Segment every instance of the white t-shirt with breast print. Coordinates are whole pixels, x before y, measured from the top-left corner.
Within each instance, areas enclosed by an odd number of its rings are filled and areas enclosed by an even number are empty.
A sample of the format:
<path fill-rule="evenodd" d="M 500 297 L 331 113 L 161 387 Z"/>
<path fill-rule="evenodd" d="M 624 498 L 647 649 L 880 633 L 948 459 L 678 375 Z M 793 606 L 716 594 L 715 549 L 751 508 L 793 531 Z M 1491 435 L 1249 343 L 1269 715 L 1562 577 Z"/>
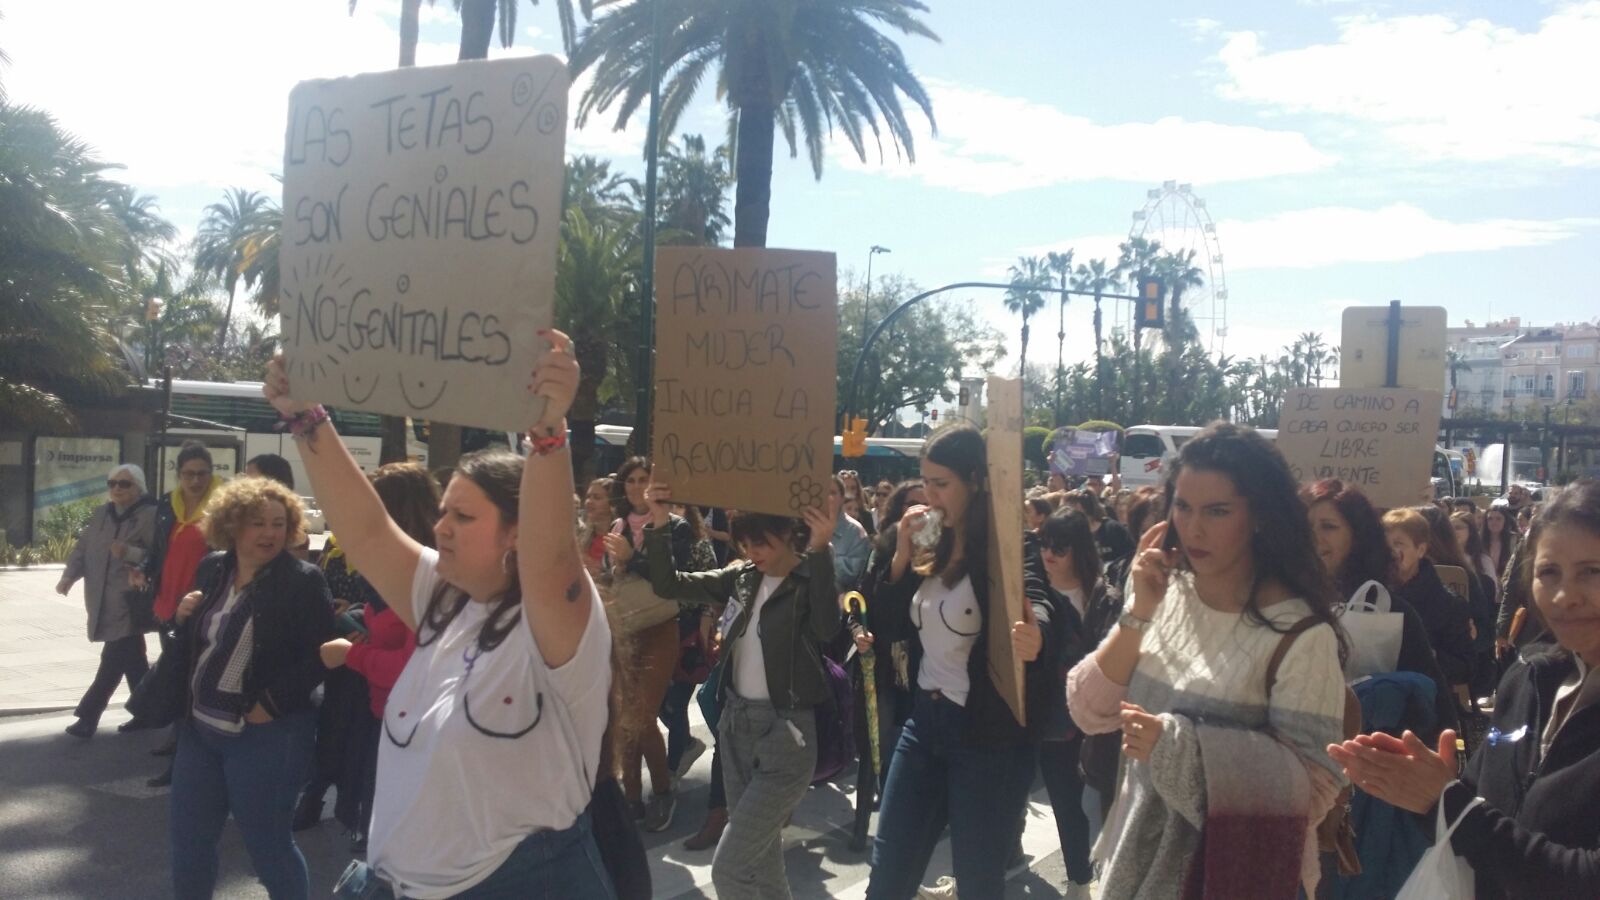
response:
<path fill-rule="evenodd" d="M 982 630 L 982 616 L 970 577 L 964 576 L 953 586 L 947 587 L 937 576 L 923 579 L 912 603 L 913 624 L 918 630 L 923 652 L 917 676 L 917 686 L 923 690 L 937 690 L 957 704 L 964 707 L 970 690 L 967 666 L 973 646 Z"/>
<path fill-rule="evenodd" d="M 601 599 L 590 583 L 590 618 L 573 659 L 555 670 L 544 664 L 525 614 L 495 649 L 480 653 L 477 637 L 490 605 L 470 601 L 436 639 L 416 649 L 390 695 L 384 714 L 369 845 L 370 864 L 406 896 L 426 900 L 453 896 L 488 878 L 510 855 L 518 843 L 534 831 L 567 829 L 589 805 L 607 716 L 611 638 Z M 438 584 L 436 550 L 424 549 L 414 577 L 411 604 L 419 624 Z"/>

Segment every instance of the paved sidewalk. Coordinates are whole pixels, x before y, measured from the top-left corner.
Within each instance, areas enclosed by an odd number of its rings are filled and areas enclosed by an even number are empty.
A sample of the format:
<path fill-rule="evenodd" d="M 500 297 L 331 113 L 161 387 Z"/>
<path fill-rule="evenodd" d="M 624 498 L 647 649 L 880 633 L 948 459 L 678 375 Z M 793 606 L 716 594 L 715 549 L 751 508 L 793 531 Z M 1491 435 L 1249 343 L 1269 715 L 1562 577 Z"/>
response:
<path fill-rule="evenodd" d="M 65 598 L 54 592 L 62 570 L 60 566 L 0 571 L 0 716 L 73 709 L 96 674 L 101 645 L 89 642 L 81 581 Z M 147 636 L 149 658 L 153 663 L 160 651 L 155 635 Z M 128 695 L 124 683 L 113 698 L 111 708 L 118 708 Z"/>

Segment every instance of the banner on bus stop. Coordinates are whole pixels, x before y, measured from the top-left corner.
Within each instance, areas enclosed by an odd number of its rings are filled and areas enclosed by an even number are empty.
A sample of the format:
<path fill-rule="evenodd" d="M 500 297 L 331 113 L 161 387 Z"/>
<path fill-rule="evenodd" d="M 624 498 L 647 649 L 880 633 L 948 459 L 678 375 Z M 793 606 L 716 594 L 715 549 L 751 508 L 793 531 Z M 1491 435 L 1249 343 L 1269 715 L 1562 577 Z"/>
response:
<path fill-rule="evenodd" d="M 283 229 L 280 259 L 282 338 L 296 396 L 345 408 L 516 432 L 539 420 L 545 401 L 527 391 L 529 375 L 549 345 L 535 333 L 553 322 L 555 271 L 560 229 L 568 84 L 565 64 L 553 57 L 541 56 L 402 69 L 348 78 L 301 82 L 290 94 L 283 177 Z"/>
<path fill-rule="evenodd" d="M 827 502 L 832 469 L 837 385 L 837 331 L 836 260 L 832 253 L 786 250 L 665 247 L 658 249 L 655 276 L 657 315 L 652 458 L 659 478 L 671 485 L 675 499 L 696 504 L 791 516 Z"/>
<path fill-rule="evenodd" d="M 1287 392 L 1279 423 L 1277 444 L 1298 481 L 1305 484 L 1331 477 L 1360 488 L 1377 508 L 1390 508 L 1413 505 L 1431 499 L 1431 476 L 1435 441 L 1442 413 L 1442 395 L 1437 391 L 1400 388 L 1295 388 Z"/>

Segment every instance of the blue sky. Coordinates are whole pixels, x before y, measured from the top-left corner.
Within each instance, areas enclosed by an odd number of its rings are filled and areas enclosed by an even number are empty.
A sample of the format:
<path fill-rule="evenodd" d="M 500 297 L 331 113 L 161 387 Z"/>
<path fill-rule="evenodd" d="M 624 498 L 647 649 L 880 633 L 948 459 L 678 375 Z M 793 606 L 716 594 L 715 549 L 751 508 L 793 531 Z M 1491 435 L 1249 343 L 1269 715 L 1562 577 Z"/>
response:
<path fill-rule="evenodd" d="M 836 251 L 842 271 L 862 272 L 873 243 L 893 248 L 875 261 L 875 274 L 900 274 L 927 286 L 974 278 L 997 278 L 1019 254 L 1074 247 L 1080 260 L 1113 253 L 1151 189 L 1168 180 L 1191 185 L 1214 221 L 1229 296 L 1227 353 L 1273 353 L 1300 331 L 1316 330 L 1335 343 L 1342 307 L 1399 300 L 1448 307 L 1451 323 L 1512 315 L 1541 324 L 1600 316 L 1600 16 L 1600 2 L 1340 2 L 1336 0 L 1098 4 L 1052 0 L 935 0 L 926 20 L 943 41 L 902 40 L 910 62 L 933 94 L 939 135 L 916 119 L 918 160 L 857 161 L 842 139 L 831 147 L 821 183 L 802 159 L 777 161 L 770 245 Z M 14 60 L 3 76 L 13 100 L 45 107 L 125 171 L 187 233 L 229 184 L 275 191 L 288 89 L 301 79 L 378 70 L 394 64 L 399 0 L 362 0 L 352 17 L 344 0 L 280 0 L 272 4 L 182 0 L 160 3 L 6 3 L 0 43 Z M 612 156 L 624 170 L 640 171 L 643 116 L 622 133 L 610 132 L 608 117 L 569 133 L 569 150 Z M 421 63 L 452 61 L 460 27 L 447 0 L 424 10 Z M 521 6 L 514 54 L 558 51 L 554 7 Z M 721 136 L 723 115 L 708 88 L 686 117 L 684 129 Z M 1069 307 L 1069 359 L 1088 354 L 1088 309 Z M 1018 330 L 995 296 L 974 295 L 975 308 L 1011 334 Z"/>

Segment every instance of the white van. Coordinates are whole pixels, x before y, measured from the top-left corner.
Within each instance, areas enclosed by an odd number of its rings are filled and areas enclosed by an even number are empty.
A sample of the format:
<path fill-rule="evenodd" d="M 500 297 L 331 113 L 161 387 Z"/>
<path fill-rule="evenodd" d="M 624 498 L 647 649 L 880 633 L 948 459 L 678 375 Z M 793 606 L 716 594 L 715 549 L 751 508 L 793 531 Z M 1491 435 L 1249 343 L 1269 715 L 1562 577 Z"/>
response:
<path fill-rule="evenodd" d="M 1165 461 L 1175 456 L 1183 443 L 1204 429 L 1199 426 L 1175 426 L 1141 425 L 1126 429 L 1121 455 L 1120 470 L 1123 487 L 1132 488 L 1162 483 Z M 1276 440 L 1276 429 L 1257 429 L 1261 434 L 1271 440 Z"/>

